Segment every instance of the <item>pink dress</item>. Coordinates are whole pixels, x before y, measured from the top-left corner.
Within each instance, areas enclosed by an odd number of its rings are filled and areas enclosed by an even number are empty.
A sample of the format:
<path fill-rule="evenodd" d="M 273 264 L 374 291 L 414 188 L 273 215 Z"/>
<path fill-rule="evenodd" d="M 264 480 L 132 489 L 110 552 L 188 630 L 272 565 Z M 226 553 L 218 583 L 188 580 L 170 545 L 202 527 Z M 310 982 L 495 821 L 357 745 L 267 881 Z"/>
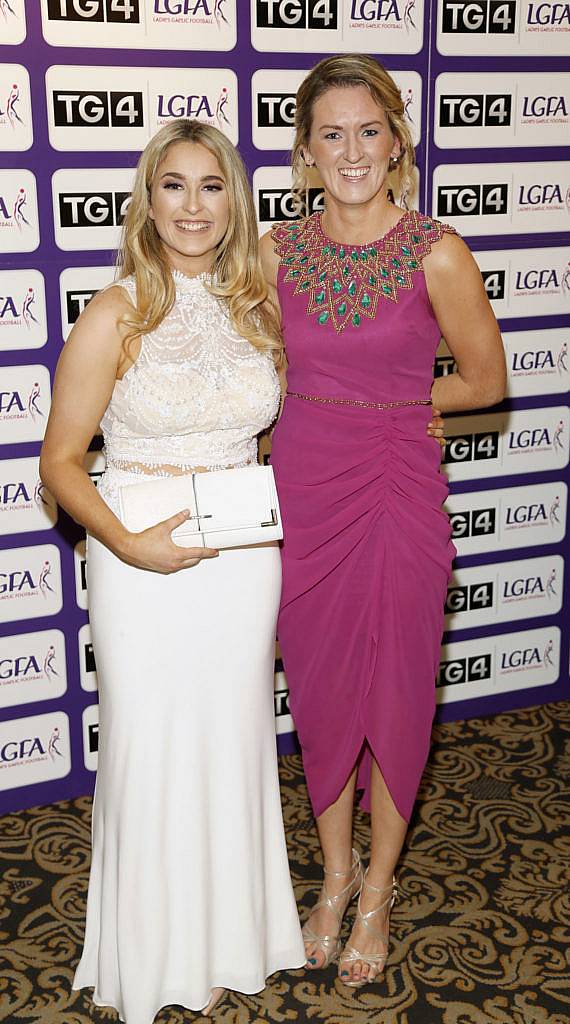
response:
<path fill-rule="evenodd" d="M 363 806 L 369 807 L 371 752 L 378 763 L 399 813 L 409 820 L 429 748 L 446 590 L 454 554 L 448 518 L 441 508 L 449 489 L 440 468 L 440 443 L 427 435 L 434 356 L 441 335 L 427 293 L 422 261 L 444 232 L 454 230 L 416 212 L 408 212 L 381 240 L 362 246 L 336 244 L 324 235 L 318 213 L 301 222 L 276 225 L 272 234 L 280 261 L 278 284 L 288 362 L 288 396 L 273 438 L 272 456 L 284 521 L 283 590 L 278 632 L 312 805 L 317 817 L 337 799 L 356 763 L 359 767 L 358 786 L 364 788 Z"/>

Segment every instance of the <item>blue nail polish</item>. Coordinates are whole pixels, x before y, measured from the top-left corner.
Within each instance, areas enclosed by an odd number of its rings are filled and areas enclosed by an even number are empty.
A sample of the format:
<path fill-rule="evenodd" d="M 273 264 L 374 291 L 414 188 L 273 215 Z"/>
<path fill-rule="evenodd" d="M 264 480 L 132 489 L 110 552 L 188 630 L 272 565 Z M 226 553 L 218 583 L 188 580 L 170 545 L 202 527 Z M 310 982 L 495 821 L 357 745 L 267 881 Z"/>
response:
<path fill-rule="evenodd" d="M 316 958 L 312 957 L 311 959 L 310 957 L 308 962 L 314 965 L 317 963 Z"/>
<path fill-rule="evenodd" d="M 342 971 L 341 973 L 341 977 L 349 976 L 348 975 L 349 971 Z"/>

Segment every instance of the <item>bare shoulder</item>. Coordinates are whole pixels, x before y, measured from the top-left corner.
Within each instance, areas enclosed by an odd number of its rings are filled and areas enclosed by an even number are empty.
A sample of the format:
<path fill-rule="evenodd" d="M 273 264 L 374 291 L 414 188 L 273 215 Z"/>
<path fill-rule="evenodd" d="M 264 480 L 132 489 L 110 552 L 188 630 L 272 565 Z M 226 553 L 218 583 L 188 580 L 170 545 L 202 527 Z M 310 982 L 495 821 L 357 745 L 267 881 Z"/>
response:
<path fill-rule="evenodd" d="M 278 276 L 279 258 L 275 248 L 275 243 L 271 229 L 261 237 L 259 244 L 260 257 L 264 276 L 268 284 L 276 289 Z"/>
<path fill-rule="evenodd" d="M 429 253 L 424 259 L 425 272 L 431 275 L 440 273 L 445 274 L 466 268 L 475 263 L 472 255 L 467 245 L 459 235 L 446 231 L 439 240 L 434 243 Z"/>
<path fill-rule="evenodd" d="M 84 321 L 88 320 L 92 325 L 97 321 L 108 323 L 113 320 L 118 320 L 126 313 L 133 310 L 133 302 L 127 290 L 119 284 L 114 284 L 103 289 L 94 296 L 82 312 L 80 319 Z"/>

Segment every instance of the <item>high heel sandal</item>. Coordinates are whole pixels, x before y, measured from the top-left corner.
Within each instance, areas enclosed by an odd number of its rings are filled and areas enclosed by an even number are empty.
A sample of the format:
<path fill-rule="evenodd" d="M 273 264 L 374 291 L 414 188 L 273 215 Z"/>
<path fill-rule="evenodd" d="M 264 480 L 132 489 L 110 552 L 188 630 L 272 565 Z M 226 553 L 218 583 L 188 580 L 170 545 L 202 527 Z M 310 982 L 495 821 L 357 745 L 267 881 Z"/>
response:
<path fill-rule="evenodd" d="M 342 877 L 350 873 L 351 877 L 348 883 L 339 893 L 334 896 L 329 895 L 326 889 L 326 880 L 323 882 L 323 894 L 311 911 L 311 915 L 321 907 L 325 907 L 336 916 L 338 923 L 338 931 L 336 935 L 319 935 L 306 923 L 302 929 L 302 933 L 305 944 L 316 944 L 317 948 L 316 952 L 323 952 L 325 959 L 319 968 L 324 969 L 337 958 L 341 948 L 340 931 L 344 914 L 350 901 L 360 893 L 363 880 L 363 873 L 359 853 L 353 848 L 352 853 L 352 864 L 349 871 L 334 871 L 324 868 L 324 874 L 333 877 Z M 358 883 L 357 889 L 352 888 Z M 318 969 L 313 967 L 308 969 Z"/>
<path fill-rule="evenodd" d="M 355 947 L 347 946 L 340 956 L 339 965 L 339 980 L 344 984 L 350 987 L 359 988 L 374 981 L 387 959 L 389 943 L 389 932 L 382 933 L 375 929 L 371 923 L 372 919 L 389 904 L 390 910 L 401 893 L 394 878 L 390 886 L 383 888 L 374 886 L 366 880 L 368 868 L 363 876 L 361 891 L 359 898 L 355 924 L 362 924 L 369 930 L 373 938 L 380 940 L 385 944 L 385 952 L 365 954 L 360 952 Z M 341 969 L 344 964 L 352 964 L 358 961 L 362 962 L 370 968 L 376 968 L 374 975 L 370 978 L 370 969 L 367 975 L 356 980 L 345 980 L 341 975 Z M 364 887 L 380 895 L 388 894 L 379 906 L 367 912 L 363 912 L 361 908 L 361 898 Z"/>

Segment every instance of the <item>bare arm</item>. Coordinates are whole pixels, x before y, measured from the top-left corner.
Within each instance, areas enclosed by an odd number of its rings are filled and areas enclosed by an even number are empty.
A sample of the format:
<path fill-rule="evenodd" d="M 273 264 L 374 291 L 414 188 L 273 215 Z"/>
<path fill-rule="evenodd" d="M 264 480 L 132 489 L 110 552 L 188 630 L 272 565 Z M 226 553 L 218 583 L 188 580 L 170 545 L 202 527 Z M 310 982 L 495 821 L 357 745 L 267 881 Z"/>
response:
<path fill-rule="evenodd" d="M 121 559 L 133 565 L 166 573 L 195 564 L 205 549 L 182 548 L 171 541 L 170 532 L 187 518 L 187 512 L 182 512 L 164 523 L 137 534 L 130 533 L 104 502 L 83 466 L 85 454 L 111 397 L 117 376 L 126 367 L 122 348 L 123 329 L 118 322 L 130 306 L 123 288 L 115 287 L 95 297 L 80 316 L 61 354 L 55 376 L 51 409 L 40 460 L 40 477 L 61 506 L 93 536 L 99 540 Z"/>
<path fill-rule="evenodd" d="M 445 413 L 491 406 L 503 400 L 506 388 L 506 364 L 499 328 L 486 294 L 479 269 L 465 243 L 457 236 L 445 235 L 425 260 L 424 267 L 430 300 L 439 326 L 457 365 L 457 372 L 435 380 L 432 389 L 432 404 Z"/>

